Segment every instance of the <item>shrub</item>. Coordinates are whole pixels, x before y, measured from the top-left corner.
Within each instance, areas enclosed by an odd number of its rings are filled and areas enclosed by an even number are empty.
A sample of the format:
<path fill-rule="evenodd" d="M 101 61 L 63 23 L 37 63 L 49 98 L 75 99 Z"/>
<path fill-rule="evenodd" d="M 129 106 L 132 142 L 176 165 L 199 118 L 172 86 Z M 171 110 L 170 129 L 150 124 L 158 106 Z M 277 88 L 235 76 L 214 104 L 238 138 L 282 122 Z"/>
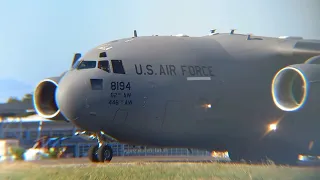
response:
<path fill-rule="evenodd" d="M 24 160 L 24 154 L 26 150 L 24 148 L 20 147 L 11 147 L 11 154 L 15 156 L 17 160 Z"/>
<path fill-rule="evenodd" d="M 58 157 L 58 153 L 59 151 L 58 150 L 54 148 L 50 148 L 49 150 L 48 157 L 54 159 Z"/>

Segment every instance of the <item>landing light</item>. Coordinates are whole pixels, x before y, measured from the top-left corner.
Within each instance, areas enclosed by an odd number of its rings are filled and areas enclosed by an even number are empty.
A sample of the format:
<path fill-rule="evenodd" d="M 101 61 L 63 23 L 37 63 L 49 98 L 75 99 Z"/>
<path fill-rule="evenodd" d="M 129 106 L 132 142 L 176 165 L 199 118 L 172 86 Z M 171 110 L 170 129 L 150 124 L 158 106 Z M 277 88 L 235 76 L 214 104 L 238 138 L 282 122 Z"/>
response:
<path fill-rule="evenodd" d="M 211 108 L 211 104 L 207 104 L 206 106 L 207 108 Z"/>
<path fill-rule="evenodd" d="M 277 129 L 277 125 L 278 124 L 274 123 L 269 125 L 269 129 L 275 131 Z"/>

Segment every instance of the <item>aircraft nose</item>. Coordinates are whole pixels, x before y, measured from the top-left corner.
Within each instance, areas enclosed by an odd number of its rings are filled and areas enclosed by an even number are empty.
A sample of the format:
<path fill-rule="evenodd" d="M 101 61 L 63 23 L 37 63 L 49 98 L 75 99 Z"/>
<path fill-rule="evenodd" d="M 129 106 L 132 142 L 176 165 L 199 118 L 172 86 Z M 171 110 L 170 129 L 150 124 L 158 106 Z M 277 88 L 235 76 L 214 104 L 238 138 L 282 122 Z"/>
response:
<path fill-rule="evenodd" d="M 81 116 L 81 112 L 84 108 L 85 107 L 85 103 L 83 94 L 85 90 L 85 82 L 83 81 L 78 81 L 71 75 L 66 74 L 60 81 L 59 84 L 56 94 L 58 107 L 59 107 L 62 114 L 70 121 L 76 124 L 77 119 Z"/>

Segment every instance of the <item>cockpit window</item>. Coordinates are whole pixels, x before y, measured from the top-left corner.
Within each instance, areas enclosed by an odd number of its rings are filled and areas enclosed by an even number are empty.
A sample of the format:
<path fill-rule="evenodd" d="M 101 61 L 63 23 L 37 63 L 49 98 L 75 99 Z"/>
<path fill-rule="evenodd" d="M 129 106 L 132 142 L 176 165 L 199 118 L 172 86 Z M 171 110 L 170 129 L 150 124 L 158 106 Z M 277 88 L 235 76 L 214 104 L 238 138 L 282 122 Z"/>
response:
<path fill-rule="evenodd" d="M 110 71 L 109 61 L 105 60 L 101 60 L 103 61 L 98 61 L 98 68 L 103 70 L 109 73 Z"/>
<path fill-rule="evenodd" d="M 96 66 L 96 61 L 82 61 L 78 67 L 76 68 L 79 69 L 86 69 L 95 68 Z"/>
<path fill-rule="evenodd" d="M 120 60 L 111 60 L 113 71 L 113 73 L 120 74 L 125 74 L 125 72 L 122 61 Z"/>

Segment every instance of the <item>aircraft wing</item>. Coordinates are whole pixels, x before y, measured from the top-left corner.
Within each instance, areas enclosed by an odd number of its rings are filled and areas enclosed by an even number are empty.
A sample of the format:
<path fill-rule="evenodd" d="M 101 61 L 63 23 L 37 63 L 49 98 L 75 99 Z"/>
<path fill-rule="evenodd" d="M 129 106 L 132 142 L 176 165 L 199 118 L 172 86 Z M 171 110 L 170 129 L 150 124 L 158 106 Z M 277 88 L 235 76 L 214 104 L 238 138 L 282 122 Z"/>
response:
<path fill-rule="evenodd" d="M 0 116 L 1 118 L 14 117 L 23 117 L 31 115 L 36 114 L 32 103 L 28 103 L 20 102 L 22 103 L 18 102 L 20 103 L 6 103 L 0 104 Z"/>

